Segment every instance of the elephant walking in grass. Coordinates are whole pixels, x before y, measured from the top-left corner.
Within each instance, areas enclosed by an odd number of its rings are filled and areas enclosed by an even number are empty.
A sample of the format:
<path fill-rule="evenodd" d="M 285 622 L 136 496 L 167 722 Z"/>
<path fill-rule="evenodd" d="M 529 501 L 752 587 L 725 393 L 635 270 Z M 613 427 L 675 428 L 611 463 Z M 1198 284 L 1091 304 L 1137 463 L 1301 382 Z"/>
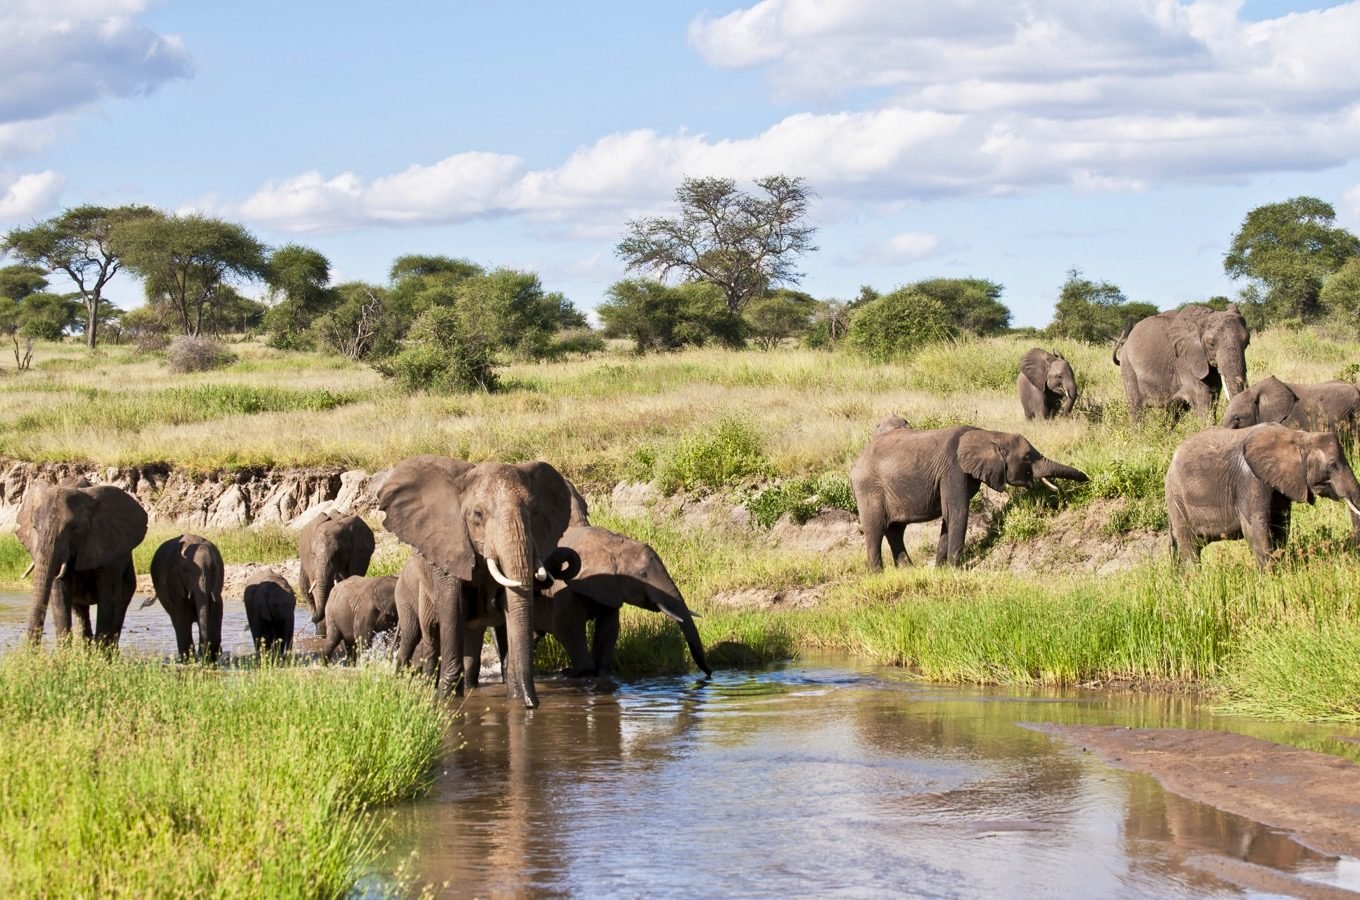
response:
<path fill-rule="evenodd" d="M 1196 562 L 1204 545 L 1214 541 L 1246 538 L 1260 568 L 1266 568 L 1287 537 L 1292 502 L 1313 503 L 1318 496 L 1345 502 L 1355 522 L 1360 515 L 1360 487 L 1336 436 L 1329 432 L 1300 432 L 1272 422 L 1241 429 L 1210 428 L 1186 439 L 1174 452 L 1165 480 L 1172 549 L 1187 566 Z"/>
<path fill-rule="evenodd" d="M 319 635 L 326 636 L 325 614 L 328 598 L 335 584 L 351 576 L 366 574 L 375 548 L 375 539 L 371 529 L 360 517 L 336 513 L 323 513 L 303 527 L 299 539 L 300 572 L 299 589 L 312 611 L 312 620 Z"/>
<path fill-rule="evenodd" d="M 1044 419 L 1069 415 L 1077 398 L 1077 388 L 1075 376 L 1070 363 L 1058 353 L 1035 348 L 1027 352 L 1021 359 L 1017 387 L 1021 405 L 1026 419 Z"/>
<path fill-rule="evenodd" d="M 243 600 L 248 623 L 257 655 L 270 654 L 280 656 L 291 651 L 294 632 L 294 623 L 297 600 L 292 587 L 284 577 L 274 569 L 264 569 L 252 575 L 245 585 Z"/>
<path fill-rule="evenodd" d="M 143 607 L 158 600 L 170 617 L 175 634 L 179 657 L 183 662 L 196 657 L 208 662 L 217 661 L 221 651 L 221 628 L 223 609 L 224 562 L 219 549 L 210 541 L 194 534 L 184 534 L 160 544 L 149 566 L 156 595 L 144 602 Z M 198 630 L 198 648 L 195 654 L 192 629 L 196 623 Z"/>
<path fill-rule="evenodd" d="M 370 644 L 375 634 L 390 631 L 398 627 L 398 615 L 395 594 L 398 576 L 350 576 L 336 585 L 331 595 L 326 611 L 327 639 L 321 653 L 322 662 L 329 662 L 336 648 L 343 642 L 347 657 L 351 664 L 357 663 L 359 655 Z"/>
<path fill-rule="evenodd" d="M 910 565 L 904 542 L 905 525 L 942 519 L 935 564 L 959 566 L 966 533 L 969 502 L 983 483 L 1000 492 L 1008 485 L 1029 488 L 1038 480 L 1056 491 L 1052 478 L 1088 481 L 1085 473 L 1042 456 L 1022 435 L 965 426 L 930 430 L 891 429 L 874 437 L 852 466 L 851 479 L 868 551 L 869 568 L 877 572 L 882 570 L 882 541 L 886 535 L 894 565 Z"/>
<path fill-rule="evenodd" d="M 1197 304 L 1142 319 L 1127 326 L 1113 349 L 1112 360 L 1120 369 L 1131 421 L 1136 425 L 1145 407 L 1167 408 L 1178 412 L 1186 407 L 1208 420 L 1219 395 L 1225 388 L 1230 398 L 1248 387 L 1245 354 L 1250 338 L 1247 324 L 1235 304 L 1220 312 Z"/>
<path fill-rule="evenodd" d="M 1350 382 L 1335 380 L 1317 384 L 1298 384 L 1282 382 L 1272 375 L 1234 396 L 1226 408 L 1222 423 L 1225 428 L 1243 428 L 1262 423 L 1277 423 L 1303 431 L 1332 431 L 1340 435 L 1356 436 L 1360 420 L 1360 388 Z"/>
<path fill-rule="evenodd" d="M 142 505 L 126 491 L 110 485 L 92 486 L 83 479 L 68 479 L 54 486 L 35 481 L 27 490 L 17 518 L 18 538 L 33 558 L 33 589 L 28 626 L 29 641 L 41 643 L 48 606 L 52 605 L 57 641 L 70 635 L 74 610 L 81 637 L 106 645 L 117 646 L 136 582 L 132 551 L 145 537 L 148 519 Z M 97 621 L 91 630 L 90 605 L 97 607 Z"/>

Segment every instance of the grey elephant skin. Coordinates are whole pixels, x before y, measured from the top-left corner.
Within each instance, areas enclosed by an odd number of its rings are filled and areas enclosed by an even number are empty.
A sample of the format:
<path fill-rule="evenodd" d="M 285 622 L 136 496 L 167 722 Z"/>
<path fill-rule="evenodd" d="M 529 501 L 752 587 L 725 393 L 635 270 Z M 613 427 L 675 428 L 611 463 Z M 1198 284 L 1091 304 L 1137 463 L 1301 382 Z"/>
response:
<path fill-rule="evenodd" d="M 1317 496 L 1345 501 L 1354 518 L 1360 511 L 1360 487 L 1336 436 L 1329 432 L 1303 432 L 1270 422 L 1241 429 L 1210 428 L 1186 439 L 1174 452 L 1165 481 L 1172 548 L 1187 565 L 1197 561 L 1203 546 L 1213 541 L 1246 538 L 1260 568 L 1266 568 L 1287 537 L 1292 502 L 1313 503 Z"/>
<path fill-rule="evenodd" d="M 1332 431 L 1341 435 L 1355 435 L 1360 421 L 1360 388 L 1350 382 L 1335 380 L 1317 384 L 1284 383 L 1272 375 L 1234 396 L 1226 408 L 1222 424 L 1228 428 L 1243 428 L 1262 423 L 1277 423 L 1302 431 Z"/>
<path fill-rule="evenodd" d="M 1128 325 L 1115 346 L 1111 359 L 1120 369 L 1131 421 L 1137 424 L 1145 407 L 1165 408 L 1178 412 L 1186 407 L 1207 420 L 1218 397 L 1225 388 L 1229 398 L 1248 387 L 1245 352 L 1251 338 L 1245 321 L 1235 305 L 1230 304 L 1226 310 L 1218 311 L 1194 304 L 1146 318 Z"/>
<path fill-rule="evenodd" d="M 145 537 L 148 517 L 139 502 L 125 491 L 109 485 L 92 486 L 80 478 L 55 485 L 34 482 L 26 493 L 17 518 L 18 537 L 33 559 L 33 587 L 27 637 L 35 644 L 41 642 L 49 601 L 53 609 L 56 636 L 59 642 L 70 634 L 73 610 L 83 638 L 91 638 L 90 606 L 95 605 L 98 615 L 92 637 L 101 644 L 117 646 L 136 582 L 132 551 Z"/>
<path fill-rule="evenodd" d="M 360 517 L 336 513 L 325 513 L 312 520 L 302 530 L 299 537 L 300 572 L 299 589 L 311 609 L 313 622 L 319 635 L 325 636 L 325 614 L 327 601 L 335 584 L 353 575 L 365 575 L 375 548 L 375 539 L 371 529 Z"/>
<path fill-rule="evenodd" d="M 157 549 L 149 567 L 155 591 L 155 598 L 168 613 L 175 633 L 178 653 L 181 660 L 196 658 L 214 662 L 220 656 L 223 604 L 224 562 L 219 549 L 207 539 L 194 534 L 183 534 L 162 543 Z M 194 647 L 193 628 L 196 623 L 198 630 L 198 648 Z"/>
<path fill-rule="evenodd" d="M 547 462 L 508 464 L 489 462 L 477 464 L 436 456 L 419 456 L 394 465 L 379 481 L 378 505 L 385 515 L 385 527 L 432 565 L 431 625 L 438 631 L 429 648 L 439 656 L 437 688 L 440 693 L 461 692 L 464 686 L 464 653 L 468 629 L 462 591 L 473 591 L 478 608 L 490 608 L 502 589 L 507 646 L 504 672 L 508 695 L 530 707 L 538 706 L 532 668 L 535 577 L 546 576 L 546 561 L 569 523 L 570 493 L 564 478 Z"/>
<path fill-rule="evenodd" d="M 1058 353 L 1035 348 L 1027 352 L 1021 359 L 1017 385 L 1020 402 L 1026 419 L 1045 419 L 1069 415 L 1078 396 L 1075 375 L 1069 362 Z"/>
<path fill-rule="evenodd" d="M 1028 488 L 1040 480 L 1061 478 L 1084 482 L 1088 477 L 1079 470 L 1045 458 L 1022 435 L 962 426 L 935 430 L 892 429 L 874 437 L 852 466 L 851 478 L 872 571 L 882 570 L 882 541 L 886 535 L 895 566 L 910 564 L 904 545 L 905 525 L 942 519 L 936 557 L 936 565 L 959 565 L 966 532 L 969 502 L 983 483 L 1000 492 L 1010 485 Z"/>
<path fill-rule="evenodd" d="M 328 662 L 339 645 L 343 642 L 347 658 L 352 664 L 356 663 L 362 650 L 371 644 L 374 635 L 395 629 L 399 623 L 395 594 L 398 576 L 351 576 L 338 583 L 332 593 L 326 610 L 327 640 L 321 652 L 322 662 Z"/>
<path fill-rule="evenodd" d="M 294 632 L 294 623 L 297 601 L 292 587 L 283 575 L 273 569 L 266 569 L 255 573 L 245 584 L 243 600 L 248 624 L 257 654 L 279 656 L 291 651 Z"/>

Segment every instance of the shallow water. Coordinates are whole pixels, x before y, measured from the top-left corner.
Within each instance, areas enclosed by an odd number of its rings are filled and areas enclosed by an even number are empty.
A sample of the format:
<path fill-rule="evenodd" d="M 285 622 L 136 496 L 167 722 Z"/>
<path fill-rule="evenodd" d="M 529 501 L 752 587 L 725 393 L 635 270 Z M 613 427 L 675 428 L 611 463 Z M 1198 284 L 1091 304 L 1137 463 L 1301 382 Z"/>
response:
<path fill-rule="evenodd" d="M 1025 727 L 1027 723 L 1122 724 L 1134 727 L 1222 728 L 1316 749 L 1346 752 L 1332 737 L 1356 737 L 1357 729 L 1278 725 L 1212 716 L 1191 698 L 1164 695 L 972 689 L 922 684 L 898 671 L 827 657 L 755 672 L 719 672 L 714 679 L 664 678 L 600 685 L 542 678 L 537 711 L 507 703 L 497 683 L 470 694 L 449 737 L 449 751 L 428 797 L 380 812 L 390 822 L 391 854 L 358 891 L 376 893 L 405 861 L 419 883 L 440 884 L 447 895 L 702 896 L 1180 897 L 1241 896 L 1244 891 L 1205 872 L 1203 861 L 1225 856 L 1301 877 L 1316 886 L 1360 889 L 1360 861 L 1321 855 L 1257 823 L 1165 792 L 1152 778 L 1107 767 L 1093 756 Z M 136 653 L 165 657 L 174 654 L 174 634 L 159 604 L 140 610 L 138 597 L 129 612 L 121 646 Z M 0 649 L 18 643 L 27 614 L 28 595 L 0 594 Z M 243 608 L 229 601 L 224 612 L 224 647 L 235 655 L 250 653 Z M 304 607 L 298 614 L 299 649 L 316 646 Z"/>

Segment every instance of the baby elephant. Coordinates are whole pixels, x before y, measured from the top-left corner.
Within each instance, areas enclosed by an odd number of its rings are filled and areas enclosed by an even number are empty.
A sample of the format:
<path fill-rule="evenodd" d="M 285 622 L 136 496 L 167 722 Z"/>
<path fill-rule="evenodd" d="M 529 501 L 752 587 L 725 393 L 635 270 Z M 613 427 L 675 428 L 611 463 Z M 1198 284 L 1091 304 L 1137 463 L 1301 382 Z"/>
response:
<path fill-rule="evenodd" d="M 1282 382 L 1273 375 L 1236 394 L 1227 405 L 1222 424 L 1228 428 L 1243 428 L 1257 424 L 1273 422 L 1304 431 L 1331 431 L 1341 434 L 1356 434 L 1360 418 L 1360 388 L 1349 382 L 1335 380 L 1317 384 L 1294 384 Z"/>
<path fill-rule="evenodd" d="M 1218 540 L 1246 538 L 1260 567 L 1266 568 L 1287 537 L 1292 502 L 1312 502 L 1319 496 L 1346 502 L 1354 523 L 1360 523 L 1360 487 L 1336 436 L 1329 432 L 1301 432 L 1271 422 L 1242 429 L 1211 428 L 1187 438 L 1173 455 L 1165 481 L 1172 546 L 1186 565 L 1197 561 L 1203 545 Z"/>
<path fill-rule="evenodd" d="M 297 601 L 292 587 L 282 575 L 273 569 L 266 569 L 258 572 L 250 578 L 244 589 L 244 606 L 250 630 L 257 654 L 269 653 L 280 656 L 291 650 L 294 632 L 294 620 Z"/>
<path fill-rule="evenodd" d="M 156 596 L 143 603 L 143 607 L 158 599 L 170 616 L 176 637 L 178 653 L 181 660 L 187 660 L 196 655 L 208 661 L 216 661 L 221 651 L 222 592 L 224 577 L 223 559 L 217 547 L 205 538 L 190 533 L 165 541 L 156 551 L 149 566 Z M 195 622 L 198 626 L 198 653 L 194 653 L 192 628 Z"/>
<path fill-rule="evenodd" d="M 397 627 L 398 617 L 395 595 L 397 576 L 351 576 L 338 583 L 328 599 L 326 607 L 326 643 L 321 652 L 322 662 L 329 662 L 334 651 L 343 640 L 349 662 L 356 663 L 361 650 L 370 643 L 375 633 L 389 631 Z"/>
<path fill-rule="evenodd" d="M 1020 400 L 1026 419 L 1046 419 L 1070 414 L 1077 395 L 1076 381 L 1070 363 L 1058 353 L 1035 348 L 1025 353 L 1021 360 L 1017 386 Z"/>

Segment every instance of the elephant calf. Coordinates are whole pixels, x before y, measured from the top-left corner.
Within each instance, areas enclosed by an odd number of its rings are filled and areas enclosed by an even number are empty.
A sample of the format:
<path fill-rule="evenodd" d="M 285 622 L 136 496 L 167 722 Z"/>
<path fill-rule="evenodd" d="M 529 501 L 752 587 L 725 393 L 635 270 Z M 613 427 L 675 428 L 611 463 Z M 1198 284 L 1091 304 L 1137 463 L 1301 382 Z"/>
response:
<path fill-rule="evenodd" d="M 1265 569 L 1287 537 L 1292 502 L 1312 502 L 1319 496 L 1346 502 L 1354 522 L 1360 521 L 1360 487 L 1336 436 L 1329 432 L 1301 432 L 1271 422 L 1242 429 L 1211 428 L 1187 438 L 1174 452 L 1165 481 L 1172 548 L 1188 566 L 1198 560 L 1202 546 L 1213 541 L 1246 538 L 1260 567 Z"/>
<path fill-rule="evenodd" d="M 1224 414 L 1223 425 L 1228 428 L 1243 428 L 1258 424 L 1272 422 L 1305 431 L 1332 431 L 1341 434 L 1355 435 L 1360 424 L 1360 388 L 1349 382 L 1336 380 L 1317 384 L 1294 384 L 1282 382 L 1273 375 L 1232 397 Z"/>
<path fill-rule="evenodd" d="M 319 635 L 326 636 L 325 613 L 330 593 L 337 583 L 351 576 L 366 574 L 375 548 L 375 537 L 370 527 L 360 517 L 330 512 L 320 515 L 303 527 L 299 536 L 299 550 L 300 562 L 299 589 L 312 611 L 312 620 Z"/>
<path fill-rule="evenodd" d="M 1022 408 L 1026 419 L 1044 419 L 1069 415 L 1077 398 L 1076 380 L 1070 363 L 1057 352 L 1050 352 L 1034 347 L 1021 358 L 1017 387 Z"/>
<path fill-rule="evenodd" d="M 362 649 L 369 645 L 374 634 L 392 630 L 399 624 L 395 593 L 398 576 L 351 576 L 338 583 L 333 590 L 326 607 L 326 643 L 321 652 L 322 662 L 329 662 L 335 649 L 343 642 L 350 662 L 355 664 Z"/>
<path fill-rule="evenodd" d="M 258 572 L 249 579 L 244 588 L 244 606 L 252 638 L 257 654 L 270 653 L 280 656 L 291 651 L 294 632 L 294 621 L 297 602 L 293 588 L 281 574 L 272 569 L 265 569 Z"/>
<path fill-rule="evenodd" d="M 217 660 L 221 650 L 222 595 L 224 576 L 224 565 L 220 550 L 210 541 L 194 534 L 184 534 L 164 542 L 156 551 L 150 565 L 150 571 L 156 595 L 142 606 L 158 600 L 169 615 L 175 632 L 179 657 L 184 661 L 194 656 L 192 628 L 196 622 L 198 629 L 198 657 L 208 661 Z"/>

